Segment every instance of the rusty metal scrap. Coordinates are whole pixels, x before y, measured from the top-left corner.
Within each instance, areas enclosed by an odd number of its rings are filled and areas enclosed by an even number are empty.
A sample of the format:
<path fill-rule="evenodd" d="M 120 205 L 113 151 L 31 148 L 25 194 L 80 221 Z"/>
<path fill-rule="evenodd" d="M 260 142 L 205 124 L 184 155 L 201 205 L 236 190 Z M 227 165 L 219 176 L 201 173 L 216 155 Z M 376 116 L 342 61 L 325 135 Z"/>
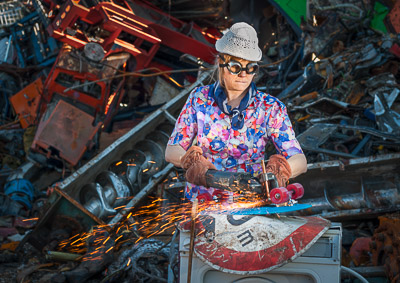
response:
<path fill-rule="evenodd" d="M 177 249 L 177 247 L 170 243 L 165 243 L 159 240 L 153 239 L 145 239 L 122 252 L 114 263 L 110 265 L 108 274 L 102 282 L 106 282 L 110 280 L 109 282 L 115 282 L 122 279 L 127 278 L 136 282 L 146 282 L 150 281 L 159 282 L 167 282 L 168 274 L 168 266 L 164 263 L 169 262 L 170 253 L 171 253 L 170 249 Z"/>
<path fill-rule="evenodd" d="M 301 97 L 305 95 L 300 91 L 285 94 L 284 97 L 287 101 L 289 111 L 294 119 L 295 128 L 301 143 L 304 147 L 309 162 L 324 161 L 339 157 L 344 158 L 354 158 L 358 156 L 367 156 L 375 154 L 398 152 L 399 146 L 397 135 L 400 125 L 398 109 L 398 97 L 397 68 L 392 68 L 388 66 L 389 61 L 392 66 L 396 65 L 396 61 L 388 50 L 395 43 L 390 37 L 371 35 L 367 44 L 363 42 L 353 44 L 336 53 L 315 63 L 316 68 L 325 80 L 324 86 L 316 90 L 318 94 L 311 100 L 304 101 Z M 323 130 L 326 120 L 332 123 L 331 130 L 325 138 L 318 134 L 310 132 L 313 127 Z M 333 79 L 331 84 L 326 74 L 326 62 L 330 62 L 329 66 L 332 65 Z M 308 146 L 308 140 L 316 138 L 319 142 Z M 392 143 L 386 142 L 387 134 L 392 135 Z M 334 134 L 335 126 L 343 127 Z M 375 75 L 370 75 L 373 69 Z M 386 64 L 386 69 L 381 68 Z"/>
<path fill-rule="evenodd" d="M 400 278 L 400 241 L 399 243 L 400 235 L 399 233 L 400 229 L 400 215 L 397 213 L 389 215 L 381 216 L 378 217 L 379 221 L 379 226 L 374 232 L 370 245 L 372 264 L 376 266 L 383 265 L 385 266 L 385 272 L 388 276 L 391 282 L 397 282 Z"/>

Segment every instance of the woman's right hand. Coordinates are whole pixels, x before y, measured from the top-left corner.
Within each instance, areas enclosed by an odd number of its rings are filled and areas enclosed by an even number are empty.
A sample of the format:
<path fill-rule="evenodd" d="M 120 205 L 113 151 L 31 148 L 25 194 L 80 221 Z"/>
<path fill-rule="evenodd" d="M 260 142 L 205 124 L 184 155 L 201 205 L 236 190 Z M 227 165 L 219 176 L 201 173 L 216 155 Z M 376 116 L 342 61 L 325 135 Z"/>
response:
<path fill-rule="evenodd" d="M 212 169 L 216 170 L 216 167 L 202 155 L 202 149 L 197 146 L 192 146 L 181 159 L 181 164 L 182 168 L 186 170 L 185 178 L 189 182 L 196 185 L 207 187 L 206 179 L 205 175 L 208 169 Z"/>

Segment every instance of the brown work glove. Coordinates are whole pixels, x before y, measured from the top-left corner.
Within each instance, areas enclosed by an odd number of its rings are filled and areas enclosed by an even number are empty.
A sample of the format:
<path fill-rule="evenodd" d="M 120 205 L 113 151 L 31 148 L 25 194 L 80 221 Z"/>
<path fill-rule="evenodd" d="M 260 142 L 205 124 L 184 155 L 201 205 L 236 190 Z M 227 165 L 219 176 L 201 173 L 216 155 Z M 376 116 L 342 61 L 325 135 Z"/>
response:
<path fill-rule="evenodd" d="M 290 166 L 285 157 L 279 154 L 275 154 L 275 155 L 270 156 L 269 160 L 266 166 L 266 170 L 267 174 L 269 172 L 273 173 L 276 177 L 278 182 L 279 187 L 286 187 L 288 181 L 291 175 L 291 170 Z"/>
<path fill-rule="evenodd" d="M 181 159 L 181 166 L 187 171 L 185 176 L 187 181 L 193 184 L 201 186 L 207 186 L 206 179 L 205 175 L 208 169 L 212 169 L 216 170 L 216 167 L 202 155 L 202 151 L 200 147 L 196 146 L 192 146 Z"/>
<path fill-rule="evenodd" d="M 191 146 L 187 151 L 182 157 L 180 163 L 181 161 L 181 167 L 186 170 L 193 164 L 199 160 L 202 156 L 204 158 L 202 154 L 203 154 L 203 152 L 201 148 L 197 146 Z"/>

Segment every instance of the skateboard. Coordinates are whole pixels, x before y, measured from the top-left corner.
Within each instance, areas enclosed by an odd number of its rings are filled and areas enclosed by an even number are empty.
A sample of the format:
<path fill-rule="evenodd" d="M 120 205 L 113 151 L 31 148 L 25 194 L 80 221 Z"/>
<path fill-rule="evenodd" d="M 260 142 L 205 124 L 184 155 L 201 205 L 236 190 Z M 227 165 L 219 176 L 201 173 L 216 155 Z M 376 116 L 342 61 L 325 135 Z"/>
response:
<path fill-rule="evenodd" d="M 212 208 L 203 210 L 199 213 L 200 215 L 215 214 L 219 214 L 242 215 L 259 215 L 280 214 L 290 212 L 307 209 L 313 207 L 309 204 L 297 204 L 299 203 L 289 206 L 283 206 L 269 205 L 261 207 L 250 208 L 246 208 L 218 209 Z"/>

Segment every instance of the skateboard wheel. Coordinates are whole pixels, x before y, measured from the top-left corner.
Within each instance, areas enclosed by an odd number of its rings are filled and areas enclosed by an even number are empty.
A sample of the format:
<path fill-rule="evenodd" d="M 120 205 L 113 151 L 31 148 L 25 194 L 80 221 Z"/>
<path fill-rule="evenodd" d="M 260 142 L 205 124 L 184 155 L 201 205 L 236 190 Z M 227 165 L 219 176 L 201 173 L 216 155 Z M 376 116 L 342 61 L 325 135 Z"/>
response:
<path fill-rule="evenodd" d="M 280 204 L 288 201 L 290 197 L 287 189 L 283 187 L 279 187 L 270 191 L 270 197 L 272 202 L 276 204 Z"/>
<path fill-rule="evenodd" d="M 298 199 L 302 198 L 304 194 L 304 190 L 303 186 L 299 183 L 292 183 L 294 184 L 290 184 L 287 186 L 287 190 L 292 193 L 291 198 L 295 200 Z"/>

